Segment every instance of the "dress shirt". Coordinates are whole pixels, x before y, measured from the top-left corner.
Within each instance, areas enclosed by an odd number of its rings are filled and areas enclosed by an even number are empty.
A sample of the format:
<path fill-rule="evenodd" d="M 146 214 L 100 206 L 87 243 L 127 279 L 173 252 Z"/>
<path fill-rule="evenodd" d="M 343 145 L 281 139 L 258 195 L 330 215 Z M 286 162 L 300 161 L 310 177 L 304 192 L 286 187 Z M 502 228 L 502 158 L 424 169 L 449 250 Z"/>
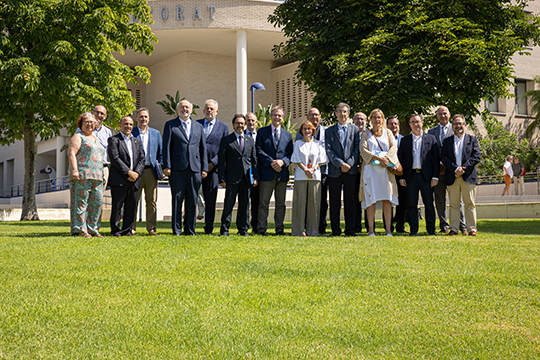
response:
<path fill-rule="evenodd" d="M 338 123 L 338 130 L 340 134 L 340 139 L 343 146 L 344 149 L 346 145 L 347 131 L 347 125 L 342 125 Z"/>
<path fill-rule="evenodd" d="M 463 140 L 465 136 L 463 134 L 459 139 L 458 137 L 454 135 L 454 150 L 456 158 L 456 163 L 458 167 L 462 167 L 462 161 L 463 145 L 464 141 Z"/>
<path fill-rule="evenodd" d="M 129 166 L 130 170 L 133 170 L 133 149 L 132 144 L 133 136 L 130 135 L 129 139 L 122 131 L 121 133 L 122 135 L 125 143 L 128 150 L 129 155 L 130 159 L 130 164 Z"/>
<path fill-rule="evenodd" d="M 144 133 L 139 127 L 139 133 L 142 141 L 143 147 L 145 154 L 145 165 L 150 165 L 151 163 L 148 148 L 149 138 L 149 134 L 148 127 Z"/>
<path fill-rule="evenodd" d="M 240 141 L 240 138 L 243 137 L 243 139 L 242 139 L 244 144 L 243 144 L 245 147 L 245 136 L 243 134 L 241 135 L 235 132 L 236 139 L 243 153 L 242 144 Z"/>
<path fill-rule="evenodd" d="M 421 153 L 422 147 L 422 133 L 419 137 L 413 133 L 412 132 L 413 142 L 413 161 L 412 165 L 413 169 L 421 169 L 422 167 Z"/>
<path fill-rule="evenodd" d="M 279 142 L 280 136 L 281 127 L 280 126 L 276 128 L 275 128 L 273 124 L 271 124 L 272 136 L 272 140 L 275 144 L 275 135 L 273 134 L 277 133 L 277 136 Z"/>
<path fill-rule="evenodd" d="M 254 131 L 247 130 L 245 131 L 246 135 L 247 135 L 253 138 L 254 141 L 256 141 L 257 132 L 256 130 Z"/>
<path fill-rule="evenodd" d="M 440 125 L 440 141 L 441 145 L 442 143 L 446 138 L 449 131 L 449 127 L 450 125 L 449 123 L 445 126 Z"/>
<path fill-rule="evenodd" d="M 204 129 L 205 137 L 208 137 L 212 130 L 216 122 L 216 119 L 209 121 L 205 118 Z"/>
<path fill-rule="evenodd" d="M 185 121 L 181 119 L 180 118 L 181 122 L 182 126 L 183 126 L 187 136 L 188 140 L 190 139 L 191 127 L 191 118 Z"/>

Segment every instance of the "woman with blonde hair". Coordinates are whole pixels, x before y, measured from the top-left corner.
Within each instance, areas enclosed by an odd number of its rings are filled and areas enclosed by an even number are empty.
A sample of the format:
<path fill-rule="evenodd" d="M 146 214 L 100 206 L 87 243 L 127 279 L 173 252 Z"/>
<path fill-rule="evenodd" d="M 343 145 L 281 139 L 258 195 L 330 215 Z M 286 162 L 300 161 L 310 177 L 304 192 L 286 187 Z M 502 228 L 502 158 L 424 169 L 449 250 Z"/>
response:
<path fill-rule="evenodd" d="M 386 123 L 383 112 L 379 109 L 375 109 L 370 113 L 369 117 L 372 127 L 371 131 L 366 131 L 362 134 L 360 142 L 360 155 L 363 159 L 360 183 L 359 198 L 362 203 L 362 208 L 367 210 L 367 219 L 369 227 L 368 232 L 370 236 L 374 236 L 375 232 L 374 223 L 376 206 L 382 204 L 383 213 L 385 224 L 386 235 L 391 237 L 391 211 L 392 205 L 398 205 L 397 188 L 395 176 L 400 174 L 402 170 L 397 157 L 397 144 L 393 135 L 386 127 Z"/>
<path fill-rule="evenodd" d="M 77 122 L 78 127 L 81 131 L 73 136 L 68 148 L 68 154 L 70 181 L 71 234 L 75 236 L 80 236 L 88 238 L 92 236 L 103 237 L 99 232 L 103 198 L 103 159 L 105 155 L 105 151 L 93 134 L 96 125 L 96 121 L 93 115 L 87 112 L 82 114 L 79 118 Z"/>
<path fill-rule="evenodd" d="M 291 227 L 293 236 L 319 236 L 318 232 L 320 215 L 321 187 L 320 189 L 321 177 L 320 166 L 327 163 L 327 158 L 325 150 L 319 141 L 314 139 L 316 128 L 310 121 L 305 121 L 301 126 L 299 132 L 304 138 L 295 142 L 291 162 L 296 165 L 295 172 L 295 178 L 293 194 L 293 203 Z"/>

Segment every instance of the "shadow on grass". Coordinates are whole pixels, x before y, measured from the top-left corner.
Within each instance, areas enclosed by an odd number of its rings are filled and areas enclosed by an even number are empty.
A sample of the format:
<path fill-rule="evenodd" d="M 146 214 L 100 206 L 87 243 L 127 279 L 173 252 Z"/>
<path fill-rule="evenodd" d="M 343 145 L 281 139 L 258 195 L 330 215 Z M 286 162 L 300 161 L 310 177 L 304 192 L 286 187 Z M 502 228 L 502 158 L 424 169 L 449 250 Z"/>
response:
<path fill-rule="evenodd" d="M 4 225 L 3 234 L 13 237 L 24 238 L 36 238 L 40 237 L 44 238 L 53 237 L 71 236 L 70 231 L 70 222 L 67 220 L 45 220 L 36 222 L 28 221 L 22 221 L 6 222 L 0 223 Z M 540 235 L 540 219 L 490 219 L 490 220 L 477 220 L 478 233 L 497 234 L 534 235 Z M 159 221 L 157 224 L 157 230 L 159 235 L 172 235 L 171 222 Z M 145 222 L 137 222 L 137 236 L 149 236 L 146 231 Z M 204 232 L 204 221 L 198 221 L 196 224 L 196 236 L 207 236 Z M 110 236 L 110 226 L 109 221 L 103 221 L 100 232 L 105 236 Z M 384 230 L 382 221 L 377 220 L 375 225 L 377 235 L 384 235 Z M 214 232 L 211 236 L 219 236 L 220 223 L 216 222 L 214 226 Z M 268 236 L 274 236 L 275 232 L 273 223 L 269 223 Z M 421 230 L 419 234 L 428 236 L 421 231 L 425 228 L 425 219 L 419 223 Z M 237 230 L 234 222 L 231 227 L 231 235 L 235 235 Z M 286 235 L 290 235 L 290 223 L 285 224 Z M 365 229 L 357 236 L 361 237 L 367 236 Z M 408 234 L 403 234 L 393 233 L 397 237 L 408 236 Z M 327 232 L 326 237 L 331 237 Z M 344 228 L 344 222 L 341 227 Z"/>

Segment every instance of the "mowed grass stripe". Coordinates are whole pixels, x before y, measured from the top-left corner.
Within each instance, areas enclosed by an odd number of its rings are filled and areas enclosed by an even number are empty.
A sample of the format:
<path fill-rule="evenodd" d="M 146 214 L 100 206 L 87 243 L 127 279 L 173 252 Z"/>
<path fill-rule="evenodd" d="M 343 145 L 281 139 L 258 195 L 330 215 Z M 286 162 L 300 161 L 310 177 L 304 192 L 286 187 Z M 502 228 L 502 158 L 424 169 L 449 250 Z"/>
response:
<path fill-rule="evenodd" d="M 540 220 L 479 221 L 479 237 L 456 236 L 334 237 L 303 238 L 269 236 L 225 237 L 201 235 L 190 237 L 172 237 L 168 223 L 159 223 L 160 235 L 96 239 L 69 237 L 69 222 L 0 223 L 0 358 L 217 359 L 415 359 L 422 358 L 535 359 L 540 357 L 540 236 Z"/>

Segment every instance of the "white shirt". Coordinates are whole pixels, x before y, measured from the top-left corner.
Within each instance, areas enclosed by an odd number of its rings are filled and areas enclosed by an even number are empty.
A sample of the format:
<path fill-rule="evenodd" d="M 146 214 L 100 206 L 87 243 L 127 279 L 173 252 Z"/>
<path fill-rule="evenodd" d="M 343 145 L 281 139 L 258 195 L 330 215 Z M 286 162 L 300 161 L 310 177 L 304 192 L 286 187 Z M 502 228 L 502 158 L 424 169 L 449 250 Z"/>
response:
<path fill-rule="evenodd" d="M 256 140 L 257 132 L 255 129 L 254 131 L 246 130 L 245 132 L 247 136 L 251 136 L 252 137 L 255 142 Z"/>
<path fill-rule="evenodd" d="M 412 132 L 413 144 L 413 159 L 412 168 L 415 169 L 421 169 L 422 167 L 421 153 L 422 145 L 422 133 L 419 137 L 413 133 Z"/>
<path fill-rule="evenodd" d="M 122 131 L 121 133 L 122 135 L 125 143 L 128 150 L 129 155 L 130 159 L 130 164 L 129 166 L 130 170 L 133 170 L 133 149 L 132 144 L 133 136 L 130 135 L 129 139 Z"/>
<path fill-rule="evenodd" d="M 464 141 L 463 140 L 465 136 L 464 137 L 464 133 L 459 139 L 455 134 L 454 137 L 454 150 L 456 158 L 456 163 L 458 167 L 462 167 L 462 161 L 463 145 Z"/>
<path fill-rule="evenodd" d="M 294 149 L 291 158 L 291 162 L 297 164 L 302 163 L 306 168 L 310 168 L 309 163 L 312 169 L 317 163 L 319 165 L 313 174 L 313 178 L 309 179 L 303 170 L 298 165 L 295 170 L 295 181 L 301 180 L 320 181 L 321 177 L 320 165 L 325 164 L 328 162 L 325 150 L 320 141 L 316 140 L 310 142 L 306 142 L 299 140 L 294 143 Z"/>
<path fill-rule="evenodd" d="M 511 163 L 508 161 L 506 161 L 503 166 L 503 169 L 506 169 L 507 172 L 510 177 L 513 177 L 513 171 Z M 506 175 L 506 173 L 503 174 Z M 504 173 L 504 170 L 503 171 Z"/>
<path fill-rule="evenodd" d="M 145 154 L 145 165 L 150 165 L 151 163 L 149 155 L 148 147 L 149 141 L 149 134 L 148 127 L 144 133 L 139 127 L 139 132 L 143 146 L 143 147 Z"/>

